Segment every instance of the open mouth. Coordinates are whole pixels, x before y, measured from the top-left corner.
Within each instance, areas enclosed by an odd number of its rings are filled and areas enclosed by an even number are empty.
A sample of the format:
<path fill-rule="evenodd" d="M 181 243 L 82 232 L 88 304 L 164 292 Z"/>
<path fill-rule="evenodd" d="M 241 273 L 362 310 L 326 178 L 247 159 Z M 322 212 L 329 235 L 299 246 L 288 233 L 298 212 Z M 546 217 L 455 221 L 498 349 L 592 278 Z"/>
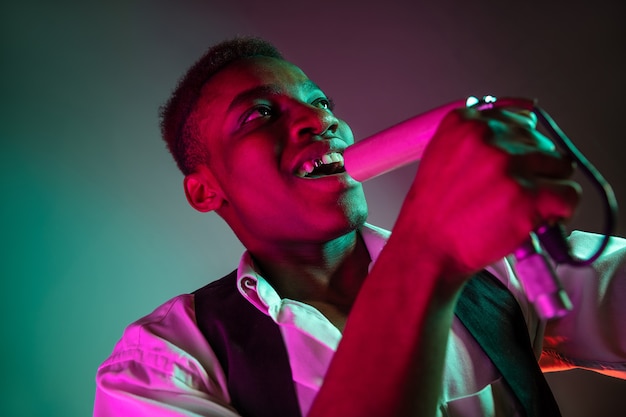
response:
<path fill-rule="evenodd" d="M 345 172 L 344 161 L 343 155 L 338 152 L 329 152 L 320 158 L 314 159 L 304 162 L 297 172 L 297 176 L 304 178 L 317 178 Z"/>

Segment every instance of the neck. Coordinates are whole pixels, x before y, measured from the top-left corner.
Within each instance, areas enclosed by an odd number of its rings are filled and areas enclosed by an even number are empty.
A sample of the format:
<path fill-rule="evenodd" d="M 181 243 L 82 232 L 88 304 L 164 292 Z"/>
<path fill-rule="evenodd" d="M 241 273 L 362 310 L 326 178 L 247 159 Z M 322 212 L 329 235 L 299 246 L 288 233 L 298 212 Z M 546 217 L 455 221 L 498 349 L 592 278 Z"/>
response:
<path fill-rule="evenodd" d="M 367 274 L 370 261 L 369 253 L 359 233 L 354 231 L 328 242 L 313 244 L 286 245 L 280 248 L 272 247 L 250 253 L 264 276 L 272 285 L 281 297 L 312 303 L 327 303 L 348 311 Z"/>

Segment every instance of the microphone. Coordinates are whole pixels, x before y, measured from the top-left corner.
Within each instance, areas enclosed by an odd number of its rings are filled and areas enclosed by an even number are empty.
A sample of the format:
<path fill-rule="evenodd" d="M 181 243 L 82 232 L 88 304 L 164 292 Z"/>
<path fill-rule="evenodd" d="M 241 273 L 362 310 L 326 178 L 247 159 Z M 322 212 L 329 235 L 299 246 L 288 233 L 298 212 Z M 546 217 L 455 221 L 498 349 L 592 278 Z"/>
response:
<path fill-rule="evenodd" d="M 420 159 L 443 118 L 452 110 L 470 106 L 481 109 L 494 107 L 496 99 L 491 96 L 485 96 L 481 102 L 473 97 L 452 102 L 411 118 L 364 139 L 346 148 L 343 155 L 346 172 L 354 179 L 361 182 L 371 179 Z M 529 240 L 513 253 L 515 257 L 514 269 L 528 299 L 534 306 L 539 316 L 546 320 L 564 316 L 572 307 L 571 303 L 539 242 L 537 235 L 553 235 L 553 227 L 542 226 L 536 232 L 531 232 Z M 510 106 L 532 110 L 537 110 L 532 101 L 521 99 L 504 99 L 498 103 L 500 107 Z M 559 246 L 565 248 L 565 257 L 568 257 L 567 242 L 561 237 Z"/>
<path fill-rule="evenodd" d="M 343 155 L 345 169 L 350 176 L 356 180 L 362 182 L 406 165 L 421 158 L 426 147 L 432 138 L 442 119 L 451 111 L 458 108 L 466 107 L 468 100 L 458 100 L 413 117 L 362 140 L 346 148 Z"/>

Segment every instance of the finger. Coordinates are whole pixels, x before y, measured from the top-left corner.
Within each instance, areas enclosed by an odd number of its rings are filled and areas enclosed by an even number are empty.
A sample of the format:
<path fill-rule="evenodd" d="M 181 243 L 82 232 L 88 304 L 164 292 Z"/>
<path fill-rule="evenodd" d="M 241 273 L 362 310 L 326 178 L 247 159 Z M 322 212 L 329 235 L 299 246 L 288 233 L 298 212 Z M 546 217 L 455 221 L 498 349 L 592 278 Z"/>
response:
<path fill-rule="evenodd" d="M 513 111 L 512 113 L 517 116 L 523 116 L 526 120 L 525 122 L 530 129 L 535 129 L 537 125 L 537 117 L 533 111 L 529 110 L 521 109 L 523 110 Z"/>
<path fill-rule="evenodd" d="M 524 109 L 495 108 L 480 111 L 481 116 L 485 118 L 499 120 L 506 123 L 511 124 L 530 129 L 536 128 L 537 122 L 537 117 L 532 111 Z"/>
<path fill-rule="evenodd" d="M 516 154 L 525 153 L 530 151 L 541 150 L 547 152 L 557 152 L 556 146 L 549 138 L 545 136 L 533 127 L 534 122 L 527 119 L 519 115 L 511 113 L 511 116 L 504 116 L 500 113 L 493 113 L 498 117 L 486 117 L 482 116 L 479 120 L 487 125 L 490 134 L 485 138 L 491 143 L 497 146 L 511 154 Z"/>
<path fill-rule="evenodd" d="M 535 129 L 537 124 L 537 117 L 532 111 L 524 109 L 516 110 L 508 109 L 499 109 L 500 116 L 501 120 L 511 123 L 513 123 L 529 129 Z"/>
<path fill-rule="evenodd" d="M 571 219 L 580 200 L 582 191 L 580 185 L 573 181 L 567 180 L 535 179 L 531 188 L 527 187 L 527 182 L 524 186 L 533 194 L 534 204 L 534 219 L 535 227 L 545 224 L 550 224 Z"/>
<path fill-rule="evenodd" d="M 507 125 L 503 125 L 502 122 L 493 120 L 488 122 L 492 134 L 490 142 L 501 149 L 512 155 L 530 153 L 538 151 L 544 152 L 556 156 L 560 154 L 552 141 L 537 131 L 527 129 L 520 127 L 512 127 Z"/>

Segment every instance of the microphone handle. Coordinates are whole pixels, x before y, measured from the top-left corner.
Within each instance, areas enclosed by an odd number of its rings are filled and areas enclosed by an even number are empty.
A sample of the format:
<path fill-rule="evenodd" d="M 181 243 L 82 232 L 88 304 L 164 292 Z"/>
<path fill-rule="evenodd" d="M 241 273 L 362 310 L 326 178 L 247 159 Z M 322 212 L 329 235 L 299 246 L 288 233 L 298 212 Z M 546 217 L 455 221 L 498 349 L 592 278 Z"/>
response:
<path fill-rule="evenodd" d="M 567 294 L 563 288 L 550 261 L 540 245 L 539 240 L 535 232 L 531 232 L 529 239 L 517 249 L 513 253 L 515 260 L 513 268 L 515 274 L 522 285 L 527 298 L 533 305 L 539 317 L 546 320 L 563 317 L 572 309 L 572 304 Z M 541 225 L 540 230 L 549 227 Z"/>

